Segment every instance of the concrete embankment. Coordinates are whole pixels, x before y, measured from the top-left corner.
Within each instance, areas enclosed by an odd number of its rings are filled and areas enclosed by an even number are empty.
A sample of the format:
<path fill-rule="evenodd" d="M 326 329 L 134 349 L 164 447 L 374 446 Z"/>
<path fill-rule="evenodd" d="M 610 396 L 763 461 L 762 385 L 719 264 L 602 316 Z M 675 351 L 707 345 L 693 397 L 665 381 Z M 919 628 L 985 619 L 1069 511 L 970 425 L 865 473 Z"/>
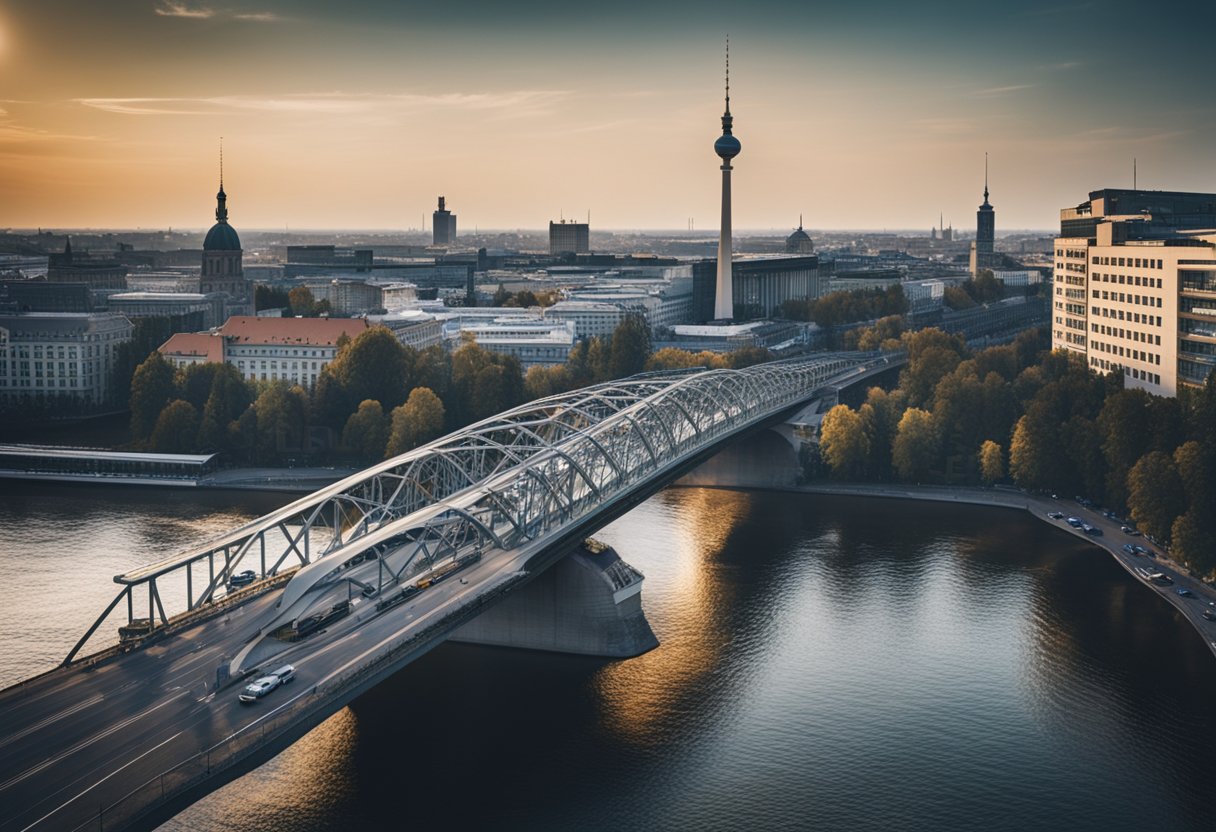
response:
<path fill-rule="evenodd" d="M 820 483 L 795 486 L 782 486 L 772 490 L 798 493 L 913 500 L 976 505 L 1025 510 L 1036 518 L 1108 552 L 1131 576 L 1162 599 L 1176 608 L 1195 628 L 1211 652 L 1216 656 L 1216 622 L 1205 620 L 1202 615 L 1205 609 L 1216 610 L 1216 589 L 1195 578 L 1182 566 L 1171 561 L 1161 549 L 1140 537 L 1132 538 L 1120 531 L 1120 524 L 1072 501 L 1055 499 L 1010 489 L 960 488 L 902 485 Z M 1048 517 L 1050 512 L 1060 512 L 1067 516 L 1074 516 L 1102 531 L 1102 536 L 1091 536 L 1065 522 Z M 1168 576 L 1173 582 L 1163 586 L 1146 579 L 1135 569 L 1139 565 Z M 1154 559 L 1127 553 L 1121 548 L 1128 542 L 1137 543 L 1153 552 Z M 1191 597 L 1178 595 L 1180 589 L 1190 590 Z"/>

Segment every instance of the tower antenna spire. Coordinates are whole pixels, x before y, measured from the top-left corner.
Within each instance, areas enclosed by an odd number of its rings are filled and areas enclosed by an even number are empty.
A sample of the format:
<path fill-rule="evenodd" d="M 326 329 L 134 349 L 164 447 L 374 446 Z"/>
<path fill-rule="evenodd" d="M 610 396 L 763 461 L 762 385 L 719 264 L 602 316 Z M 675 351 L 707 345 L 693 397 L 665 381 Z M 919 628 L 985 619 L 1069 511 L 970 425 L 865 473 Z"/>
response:
<path fill-rule="evenodd" d="M 221 136 L 219 140 L 219 162 L 220 184 L 220 190 L 223 191 L 223 137 Z"/>
<path fill-rule="evenodd" d="M 725 111 L 729 115 L 730 92 L 729 75 L 729 33 L 726 37 L 725 58 Z"/>
<path fill-rule="evenodd" d="M 1133 189 L 1138 191 L 1137 172 L 1137 161 L 1136 157 L 1133 157 Z"/>
<path fill-rule="evenodd" d="M 985 203 L 988 202 L 989 195 L 988 178 L 989 180 L 988 167 L 988 152 L 985 152 L 985 178 L 984 195 Z"/>

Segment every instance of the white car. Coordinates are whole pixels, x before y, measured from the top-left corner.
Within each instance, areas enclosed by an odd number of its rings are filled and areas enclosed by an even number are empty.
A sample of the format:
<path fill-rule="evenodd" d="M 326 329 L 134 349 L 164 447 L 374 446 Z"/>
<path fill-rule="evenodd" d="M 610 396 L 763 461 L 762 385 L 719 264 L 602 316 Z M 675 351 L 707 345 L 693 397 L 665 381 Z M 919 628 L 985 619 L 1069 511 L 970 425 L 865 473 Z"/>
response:
<path fill-rule="evenodd" d="M 248 685 L 244 689 L 239 695 L 239 700 L 243 703 L 250 703 L 255 702 L 267 695 L 278 687 L 281 683 L 280 677 L 275 675 L 262 677 L 257 679 Z"/>

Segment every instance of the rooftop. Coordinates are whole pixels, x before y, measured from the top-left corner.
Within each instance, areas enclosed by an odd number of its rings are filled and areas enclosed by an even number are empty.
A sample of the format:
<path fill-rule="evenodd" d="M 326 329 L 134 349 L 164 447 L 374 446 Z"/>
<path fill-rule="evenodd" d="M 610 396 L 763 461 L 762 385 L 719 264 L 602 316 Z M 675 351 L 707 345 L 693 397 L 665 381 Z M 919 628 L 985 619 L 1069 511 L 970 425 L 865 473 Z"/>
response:
<path fill-rule="evenodd" d="M 353 338 L 369 328 L 367 320 L 360 318 L 271 318 L 248 316 L 232 316 L 217 332 L 226 338 L 241 344 L 269 344 L 334 346 L 342 335 L 346 334 Z"/>
<path fill-rule="evenodd" d="M 179 333 L 173 335 L 159 347 L 159 352 L 164 356 L 193 357 L 201 357 L 210 363 L 220 363 L 224 361 L 223 350 L 223 340 L 210 333 Z"/>

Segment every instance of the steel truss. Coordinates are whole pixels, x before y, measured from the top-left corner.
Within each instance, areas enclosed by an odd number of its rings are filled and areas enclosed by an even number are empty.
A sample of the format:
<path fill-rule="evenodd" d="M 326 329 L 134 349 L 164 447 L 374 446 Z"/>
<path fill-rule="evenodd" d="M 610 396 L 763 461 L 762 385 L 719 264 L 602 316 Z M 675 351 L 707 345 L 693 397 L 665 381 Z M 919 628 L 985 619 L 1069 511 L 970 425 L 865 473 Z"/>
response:
<path fill-rule="evenodd" d="M 816 390 L 842 376 L 888 360 L 877 354 L 841 353 L 762 364 L 740 370 L 708 370 L 645 374 L 576 390 L 525 404 L 367 469 L 205 543 L 113 579 L 123 588 L 63 661 L 68 664 L 123 599 L 127 600 L 128 624 L 135 620 L 136 593 L 145 598 L 151 627 L 162 627 L 177 615 L 216 604 L 218 592 L 247 558 L 255 557 L 259 579 L 299 565 L 278 606 L 287 609 L 312 586 L 353 558 L 401 553 L 388 569 L 394 581 L 469 547 L 511 549 L 560 528 L 730 434 L 766 420 L 812 397 Z M 170 582 L 186 603 L 166 611 L 160 588 Z"/>

